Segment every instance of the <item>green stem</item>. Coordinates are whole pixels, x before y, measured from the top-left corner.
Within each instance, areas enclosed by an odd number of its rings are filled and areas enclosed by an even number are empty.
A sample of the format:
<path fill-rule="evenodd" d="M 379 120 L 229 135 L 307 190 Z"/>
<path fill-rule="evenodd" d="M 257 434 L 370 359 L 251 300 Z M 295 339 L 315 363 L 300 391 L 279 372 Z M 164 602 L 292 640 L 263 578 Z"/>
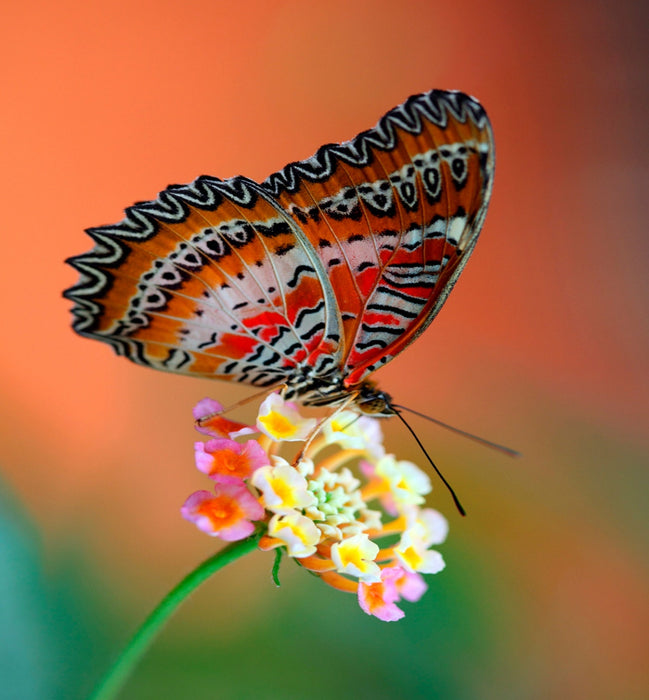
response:
<path fill-rule="evenodd" d="M 141 658 L 165 623 L 185 599 L 202 583 L 218 570 L 256 548 L 262 533 L 258 533 L 247 539 L 232 543 L 202 563 L 188 575 L 167 594 L 139 628 L 114 664 L 97 686 L 89 700 L 109 700 L 115 697 Z"/>

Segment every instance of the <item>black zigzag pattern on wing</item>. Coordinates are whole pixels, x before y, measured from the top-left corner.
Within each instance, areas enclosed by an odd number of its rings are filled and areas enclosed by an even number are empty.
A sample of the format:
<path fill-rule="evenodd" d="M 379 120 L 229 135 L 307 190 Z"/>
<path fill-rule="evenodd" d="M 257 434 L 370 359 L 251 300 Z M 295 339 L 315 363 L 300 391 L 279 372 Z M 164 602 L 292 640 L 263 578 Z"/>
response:
<path fill-rule="evenodd" d="M 376 126 L 361 133 L 352 140 L 339 144 L 327 144 L 318 149 L 315 155 L 305 160 L 291 163 L 281 170 L 269 176 L 262 184 L 272 196 L 277 197 L 283 192 L 293 193 L 299 188 L 301 180 L 319 182 L 328 179 L 335 170 L 336 159 L 357 167 L 365 167 L 372 162 L 371 147 L 387 151 L 395 147 L 397 138 L 395 126 L 413 134 L 419 134 L 423 131 L 422 116 L 440 128 L 445 128 L 448 123 L 448 115 L 463 123 L 469 118 L 481 129 L 487 122 L 487 116 L 481 105 L 473 98 L 461 92 L 433 90 L 426 93 L 409 97 L 403 104 L 391 110 L 379 120 Z"/>
<path fill-rule="evenodd" d="M 93 327 L 103 308 L 94 298 L 102 296 L 110 287 L 113 278 L 101 268 L 115 269 L 123 262 L 128 252 L 122 241 L 146 241 L 156 235 L 161 223 L 181 223 L 189 214 L 187 204 L 210 210 L 217 209 L 225 198 L 245 208 L 253 207 L 259 195 L 259 185 L 248 178 L 240 176 L 224 181 L 210 176 L 201 176 L 189 185 L 171 185 L 154 200 L 138 203 L 126 209 L 124 219 L 116 224 L 86 229 L 96 246 L 87 253 L 66 259 L 81 275 L 76 285 L 64 292 L 64 297 L 75 302 L 73 326 L 74 330 L 82 334 L 92 333 Z M 120 354 L 128 354 L 125 348 L 117 347 L 119 340 L 102 336 L 101 340 L 111 343 Z"/>

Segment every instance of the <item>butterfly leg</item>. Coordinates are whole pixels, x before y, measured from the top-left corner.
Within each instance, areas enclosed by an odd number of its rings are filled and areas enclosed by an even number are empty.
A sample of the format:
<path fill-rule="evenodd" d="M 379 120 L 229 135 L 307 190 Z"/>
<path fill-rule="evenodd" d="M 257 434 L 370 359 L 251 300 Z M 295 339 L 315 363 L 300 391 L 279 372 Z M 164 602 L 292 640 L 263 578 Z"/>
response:
<path fill-rule="evenodd" d="M 226 407 L 222 407 L 218 410 L 206 414 L 199 417 L 195 418 L 194 424 L 195 428 L 200 428 L 205 427 L 205 424 L 217 417 L 228 413 L 249 403 L 276 391 L 283 392 L 286 388 L 287 384 L 278 384 L 273 387 L 265 389 Z"/>
<path fill-rule="evenodd" d="M 317 423 L 316 425 L 306 438 L 302 449 L 297 454 L 293 462 L 293 466 L 296 466 L 303 458 L 306 451 L 321 430 L 324 423 L 333 419 L 337 415 L 341 413 L 356 402 L 357 397 L 357 393 L 352 393 L 340 404 L 333 410 L 331 414 Z"/>

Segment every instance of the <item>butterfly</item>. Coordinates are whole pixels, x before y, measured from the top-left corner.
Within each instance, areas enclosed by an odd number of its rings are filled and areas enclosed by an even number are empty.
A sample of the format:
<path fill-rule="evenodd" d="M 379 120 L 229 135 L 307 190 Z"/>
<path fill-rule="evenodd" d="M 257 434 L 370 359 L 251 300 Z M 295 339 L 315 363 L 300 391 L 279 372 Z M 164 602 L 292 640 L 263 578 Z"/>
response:
<path fill-rule="evenodd" d="M 96 247 L 67 261 L 81 273 L 79 282 L 63 294 L 75 303 L 73 327 L 80 335 L 108 342 L 120 355 L 145 366 L 187 375 L 236 381 L 262 388 L 282 387 L 285 398 L 316 406 L 353 403 L 364 413 L 392 415 L 391 398 L 368 377 L 407 347 L 426 329 L 446 300 L 475 245 L 486 214 L 494 176 L 494 146 L 491 125 L 481 104 L 461 92 L 432 91 L 411 97 L 381 118 L 377 125 L 345 143 L 324 145 L 311 158 L 290 164 L 261 183 L 239 176 L 224 180 L 204 175 L 187 185 L 170 185 L 155 200 L 132 205 L 120 223 L 88 229 Z"/>

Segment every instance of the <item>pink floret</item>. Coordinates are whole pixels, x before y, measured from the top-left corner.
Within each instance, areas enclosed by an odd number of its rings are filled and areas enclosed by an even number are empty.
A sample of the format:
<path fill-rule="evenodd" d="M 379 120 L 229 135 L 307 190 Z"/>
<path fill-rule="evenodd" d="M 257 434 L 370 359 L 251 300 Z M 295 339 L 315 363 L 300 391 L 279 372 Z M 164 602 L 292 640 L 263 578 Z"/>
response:
<path fill-rule="evenodd" d="M 207 441 L 207 443 L 195 442 L 195 460 L 197 469 L 218 482 L 233 482 L 242 481 L 248 478 L 258 469 L 269 464 L 269 459 L 266 452 L 256 440 L 250 440 L 243 444 L 227 438 L 218 438 Z"/>
<path fill-rule="evenodd" d="M 400 575 L 396 577 L 394 582 L 399 595 L 404 599 L 410 602 L 415 602 L 419 600 L 426 591 L 428 587 L 421 575 L 415 572 L 409 572 L 399 566 L 394 568 L 400 570 Z"/>
<path fill-rule="evenodd" d="M 224 408 L 222 404 L 210 398 L 206 397 L 198 402 L 194 407 L 192 412 L 195 420 L 198 420 L 212 414 L 217 414 L 222 412 Z"/>
<path fill-rule="evenodd" d="M 248 490 L 244 484 L 242 482 L 217 484 L 213 495 L 210 491 L 198 491 L 190 495 L 181 509 L 181 513 L 184 518 L 194 523 L 197 527 L 211 536 L 217 536 L 226 541 L 234 541 L 243 539 L 253 533 L 255 527 L 252 521 L 260 520 L 264 514 L 264 509 Z"/>
<path fill-rule="evenodd" d="M 246 424 L 231 420 L 220 414 L 225 409 L 220 403 L 210 398 L 204 398 L 196 404 L 193 410 L 193 416 L 196 422 L 195 427 L 197 431 L 203 434 L 215 437 L 220 437 L 233 438 L 257 432 L 255 428 Z"/>
<path fill-rule="evenodd" d="M 393 570 L 398 567 L 389 567 L 382 570 L 381 575 L 381 582 L 370 584 L 359 583 L 358 592 L 359 606 L 368 614 L 374 616 L 383 621 L 395 621 L 403 618 L 405 614 L 395 603 L 400 598 L 395 585 L 395 580 L 400 574 Z"/>

